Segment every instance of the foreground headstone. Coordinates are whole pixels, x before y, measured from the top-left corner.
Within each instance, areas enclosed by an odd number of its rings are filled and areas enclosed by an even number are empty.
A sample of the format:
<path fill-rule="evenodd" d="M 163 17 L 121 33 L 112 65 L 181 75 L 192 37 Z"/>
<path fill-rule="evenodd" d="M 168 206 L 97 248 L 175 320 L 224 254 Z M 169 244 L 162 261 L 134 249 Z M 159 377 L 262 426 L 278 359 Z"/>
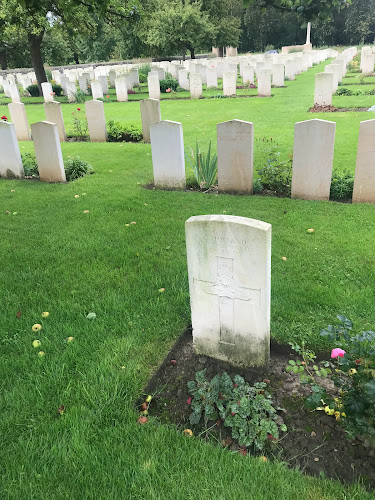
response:
<path fill-rule="evenodd" d="M 22 141 L 26 141 L 31 140 L 30 131 L 26 113 L 25 107 L 23 103 L 9 103 L 8 106 L 12 123 L 14 124 L 17 140 Z"/>
<path fill-rule="evenodd" d="M 49 182 L 65 182 L 66 180 L 64 167 L 57 125 L 46 121 L 41 121 L 31 125 L 31 129 L 40 179 L 40 181 Z"/>
<path fill-rule="evenodd" d="M 314 104 L 314 105 L 325 106 L 330 106 L 332 103 L 333 86 L 334 78 L 333 74 L 328 72 L 318 73 L 315 76 Z"/>
<path fill-rule="evenodd" d="M 62 113 L 61 104 L 58 102 L 45 102 L 44 105 L 46 117 L 46 121 L 53 123 L 56 123 L 58 130 L 60 142 L 65 142 L 67 139 L 63 117 Z"/>
<path fill-rule="evenodd" d="M 85 106 L 90 139 L 91 142 L 107 142 L 107 131 L 105 118 L 104 105 L 102 101 L 96 100 L 92 100 L 90 101 L 86 101 Z"/>
<path fill-rule="evenodd" d="M 292 180 L 292 187 L 291 194 L 292 198 L 299 198 L 309 200 L 329 200 L 332 171 L 334 147 L 336 123 L 318 119 L 295 123 Z"/>
<path fill-rule="evenodd" d="M 202 78 L 200 74 L 198 73 L 191 73 L 190 76 L 190 94 L 192 99 L 198 99 L 202 97 Z"/>
<path fill-rule="evenodd" d="M 140 105 L 141 117 L 142 125 L 143 139 L 145 143 L 150 143 L 150 125 L 157 122 L 160 122 L 161 120 L 160 101 L 156 99 L 146 99 L 140 101 Z"/>
<path fill-rule="evenodd" d="M 374 120 L 362 121 L 360 125 L 355 175 L 352 201 L 355 203 L 375 203 L 375 118 Z"/>
<path fill-rule="evenodd" d="M 239 366 L 254 367 L 266 366 L 269 362 L 270 348 L 270 301 L 271 279 L 271 225 L 261 221 L 241 217 L 221 215 L 203 215 L 189 218 L 185 225 L 191 310 L 192 318 L 194 353 L 210 356 Z"/>
<path fill-rule="evenodd" d="M 0 178 L 24 178 L 24 172 L 19 148 L 14 125 L 4 121 L 0 121 Z"/>
<path fill-rule="evenodd" d="M 128 101 L 127 83 L 126 78 L 116 78 L 115 81 L 115 85 L 117 101 L 120 102 L 124 102 Z"/>
<path fill-rule="evenodd" d="M 217 144 L 218 166 L 218 188 L 220 192 L 252 193 L 253 185 L 253 156 L 254 128 L 253 123 L 240 120 L 232 120 L 217 124 Z"/>
<path fill-rule="evenodd" d="M 150 129 L 153 170 L 155 187 L 164 188 L 185 189 L 186 185 L 185 174 L 185 165 L 184 148 L 182 124 L 177 122 L 167 120 L 151 124 Z"/>
<path fill-rule="evenodd" d="M 18 88 L 19 87 L 15 84 L 10 84 L 9 87 L 10 96 L 12 100 L 13 103 L 21 103 L 21 100 Z"/>

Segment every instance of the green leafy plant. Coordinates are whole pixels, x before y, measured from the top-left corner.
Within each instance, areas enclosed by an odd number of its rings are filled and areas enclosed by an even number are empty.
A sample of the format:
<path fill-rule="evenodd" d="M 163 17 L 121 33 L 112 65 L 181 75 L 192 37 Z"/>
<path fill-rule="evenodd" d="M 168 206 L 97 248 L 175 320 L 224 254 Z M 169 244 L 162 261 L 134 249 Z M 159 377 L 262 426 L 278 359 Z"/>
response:
<path fill-rule="evenodd" d="M 75 111 L 72 112 L 72 118 L 73 124 L 71 128 L 71 132 L 73 136 L 80 138 L 86 138 L 88 135 L 88 126 L 86 114 L 85 112 L 80 109 L 82 108 L 77 107 Z"/>
<path fill-rule="evenodd" d="M 32 97 L 39 97 L 40 93 L 39 92 L 39 88 L 37 84 L 33 84 L 29 86 L 26 89 Z"/>
<path fill-rule="evenodd" d="M 77 155 L 73 157 L 69 157 L 64 163 L 65 172 L 67 182 L 72 181 L 80 177 L 93 173 L 93 169 L 92 165 L 88 162 L 82 159 Z"/>
<path fill-rule="evenodd" d="M 353 174 L 348 171 L 339 172 L 338 170 L 334 170 L 332 174 L 331 184 L 330 189 L 330 198 L 334 200 L 339 200 L 348 199 L 352 197 L 353 192 L 354 178 Z"/>
<path fill-rule="evenodd" d="M 176 91 L 178 87 L 178 81 L 172 78 L 168 79 L 165 79 L 160 81 L 160 89 L 162 93 L 166 93 L 169 88 L 170 90 L 171 91 Z"/>
<path fill-rule="evenodd" d="M 273 191 L 277 194 L 283 196 L 290 196 L 291 192 L 292 166 L 292 161 L 290 157 L 287 162 L 280 159 L 281 154 L 278 150 L 277 152 L 278 146 L 272 139 L 268 140 L 263 138 L 262 142 L 263 148 L 263 156 L 265 156 L 264 164 L 258 170 L 259 178 L 261 183 L 265 189 Z"/>
<path fill-rule="evenodd" d="M 111 120 L 107 123 L 108 142 L 140 142 L 143 138 L 142 130 L 138 127 L 133 125 L 126 126 L 118 122 Z"/>
<path fill-rule="evenodd" d="M 75 101 L 78 103 L 83 103 L 86 101 L 87 97 L 87 96 L 81 89 L 77 89 L 75 93 L 73 94 L 74 96 Z"/>
<path fill-rule="evenodd" d="M 39 174 L 36 160 L 35 156 L 29 153 L 21 153 L 21 157 L 25 175 L 25 177 L 29 177 L 34 178 L 39 176 Z"/>
<path fill-rule="evenodd" d="M 52 83 L 52 87 L 53 91 L 57 97 L 61 96 L 63 92 L 63 89 L 61 85 L 54 83 Z"/>
<path fill-rule="evenodd" d="M 263 450 L 269 441 L 278 441 L 280 432 L 287 430 L 282 418 L 277 412 L 286 410 L 273 406 L 271 396 L 266 390 L 267 384 L 263 382 L 256 383 L 252 386 L 245 381 L 241 376 L 237 375 L 232 379 L 227 373 L 217 374 L 209 382 L 206 378 L 206 370 L 196 372 L 196 380 L 188 382 L 188 388 L 191 394 L 191 404 L 192 412 L 189 418 L 192 424 L 198 424 L 203 417 L 206 427 L 211 420 L 221 419 L 225 427 L 230 427 L 233 439 L 237 440 L 239 445 L 245 447 L 253 446 L 258 450 Z"/>
<path fill-rule="evenodd" d="M 199 144 L 196 140 L 196 148 L 195 153 L 192 147 L 191 149 L 190 156 L 185 153 L 185 156 L 193 170 L 195 176 L 199 186 L 202 189 L 207 189 L 211 187 L 215 182 L 217 173 L 217 157 L 216 153 L 211 154 L 211 141 L 210 141 L 207 153 L 206 155 L 200 151 Z"/>

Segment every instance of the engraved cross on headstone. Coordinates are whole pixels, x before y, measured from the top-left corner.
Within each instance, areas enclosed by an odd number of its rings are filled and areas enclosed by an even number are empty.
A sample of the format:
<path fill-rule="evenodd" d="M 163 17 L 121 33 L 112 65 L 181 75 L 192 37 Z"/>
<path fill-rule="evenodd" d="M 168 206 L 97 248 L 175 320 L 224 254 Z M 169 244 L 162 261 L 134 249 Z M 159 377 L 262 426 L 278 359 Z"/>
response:
<path fill-rule="evenodd" d="M 251 288 L 246 286 L 241 286 L 241 283 L 236 282 L 234 278 L 233 265 L 233 259 L 221 257 L 217 257 L 217 278 L 215 282 L 200 280 L 194 278 L 194 284 L 195 288 L 198 293 L 204 293 L 218 296 L 219 306 L 220 342 L 222 343 L 234 345 L 235 323 L 235 316 L 234 309 L 236 300 L 248 302 L 251 301 L 256 305 L 260 305 L 260 290 Z"/>

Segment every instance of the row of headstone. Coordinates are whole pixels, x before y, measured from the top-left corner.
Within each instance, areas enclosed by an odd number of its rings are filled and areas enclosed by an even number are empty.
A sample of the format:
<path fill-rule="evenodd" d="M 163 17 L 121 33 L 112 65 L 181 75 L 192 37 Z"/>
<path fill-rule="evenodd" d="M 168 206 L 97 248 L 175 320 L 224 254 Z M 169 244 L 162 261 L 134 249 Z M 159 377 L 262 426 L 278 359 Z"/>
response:
<path fill-rule="evenodd" d="M 103 101 L 91 100 L 85 103 L 86 114 L 90 139 L 91 142 L 107 142 L 107 132 Z M 30 130 L 27 117 L 24 103 L 9 103 L 8 107 L 10 114 L 11 121 L 14 125 L 17 140 L 22 141 L 26 141 L 31 140 Z M 65 142 L 67 138 L 63 116 L 61 107 L 61 103 L 54 101 L 46 101 L 44 106 L 46 117 L 46 121 L 57 124 L 58 133 L 60 142 Z"/>
<path fill-rule="evenodd" d="M 309 200 L 329 200 L 333 162 L 336 122 L 316 119 L 295 123 L 291 197 Z M 251 194 L 253 190 L 253 171 L 254 127 L 253 123 L 240 120 L 232 120 L 217 124 L 218 188 L 220 192 Z M 150 129 L 153 169 L 155 186 L 161 188 L 184 189 L 186 185 L 183 132 L 181 123 L 166 120 L 156 121 L 150 125 Z M 359 137 L 353 196 L 353 202 L 375 203 L 375 176 L 373 167 L 375 160 L 375 153 L 372 146 L 375 139 L 375 120 L 361 122 Z"/>
<path fill-rule="evenodd" d="M 329 64 L 325 66 L 324 72 L 315 74 L 314 104 L 314 105 L 321 106 L 332 106 L 332 96 L 336 91 L 340 82 L 341 82 L 346 73 L 348 63 L 356 56 L 357 52 L 356 47 L 352 47 L 345 50 Z"/>

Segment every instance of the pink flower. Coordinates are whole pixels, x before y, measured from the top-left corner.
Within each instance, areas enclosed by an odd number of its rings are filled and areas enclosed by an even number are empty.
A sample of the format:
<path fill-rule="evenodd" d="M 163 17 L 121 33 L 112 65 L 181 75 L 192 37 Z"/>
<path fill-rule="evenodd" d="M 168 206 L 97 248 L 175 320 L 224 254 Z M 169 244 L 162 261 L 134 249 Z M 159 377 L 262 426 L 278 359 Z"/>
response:
<path fill-rule="evenodd" d="M 192 397 L 189 397 L 186 402 L 189 406 L 190 405 L 192 401 Z"/>
<path fill-rule="evenodd" d="M 109 98 L 109 95 L 106 95 L 107 98 Z"/>
<path fill-rule="evenodd" d="M 166 89 L 166 93 L 170 93 L 171 92 L 171 88 L 167 88 L 169 89 Z"/>
<path fill-rule="evenodd" d="M 1 116 L 1 120 L 7 121 L 7 119 L 8 119 L 6 115 L 2 115 L 4 116 Z"/>
<path fill-rule="evenodd" d="M 331 353 L 331 358 L 335 359 L 339 357 L 344 357 L 345 352 L 346 353 L 343 349 L 339 348 L 334 348 Z"/>

